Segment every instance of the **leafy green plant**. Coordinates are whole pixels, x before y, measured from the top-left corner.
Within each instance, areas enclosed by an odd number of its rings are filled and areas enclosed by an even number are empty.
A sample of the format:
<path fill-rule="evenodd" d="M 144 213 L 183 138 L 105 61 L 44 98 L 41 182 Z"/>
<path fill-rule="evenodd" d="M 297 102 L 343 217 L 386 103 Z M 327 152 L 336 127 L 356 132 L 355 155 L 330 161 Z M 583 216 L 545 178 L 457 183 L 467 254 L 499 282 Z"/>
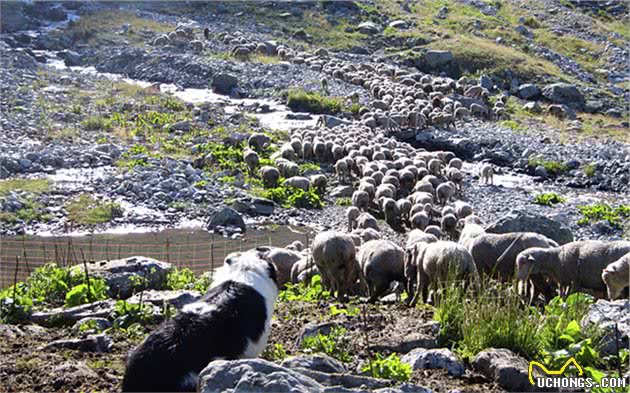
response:
<path fill-rule="evenodd" d="M 370 361 L 362 367 L 361 371 L 368 373 L 373 377 L 392 380 L 401 382 L 408 381 L 412 373 L 412 369 L 410 365 L 402 362 L 400 356 L 394 353 L 393 353 L 386 357 L 379 353 L 377 353 L 375 359 Z"/>
<path fill-rule="evenodd" d="M 340 112 L 342 108 L 342 100 L 338 98 L 325 97 L 318 93 L 314 92 L 307 92 L 301 89 L 293 89 L 288 92 L 287 105 L 290 108 L 294 111 L 305 112 L 309 112 L 317 114 L 335 114 Z"/>
<path fill-rule="evenodd" d="M 300 173 L 304 173 L 308 171 L 317 171 L 321 170 L 321 168 L 319 164 L 306 162 L 298 165 Z"/>
<path fill-rule="evenodd" d="M 317 335 L 305 337 L 302 343 L 302 348 L 309 353 L 322 353 L 344 362 L 349 362 L 353 358 L 348 350 L 348 343 L 345 339 L 346 329 L 342 327 L 333 327 L 328 335 L 323 335 L 319 331 Z"/>
<path fill-rule="evenodd" d="M 330 305 L 329 307 L 331 316 L 334 317 L 338 315 L 344 315 L 352 317 L 357 316 L 360 314 L 360 310 L 358 307 L 350 305 L 346 308 L 338 308 L 338 307 L 334 305 Z"/>
<path fill-rule="evenodd" d="M 614 207 L 604 203 L 597 204 L 578 206 L 578 210 L 584 216 L 577 221 L 578 225 L 585 225 L 595 221 L 605 220 L 613 227 L 622 229 L 624 220 L 630 219 L 630 205 L 621 205 Z"/>
<path fill-rule="evenodd" d="M 278 297 L 279 301 L 284 302 L 302 301 L 305 302 L 317 302 L 321 300 L 328 299 L 331 295 L 329 291 L 324 288 L 321 282 L 321 275 L 315 275 L 311 278 L 310 285 L 303 283 L 293 284 L 289 283 L 285 285 L 286 288 L 280 292 Z"/>
<path fill-rule="evenodd" d="M 166 288 L 172 290 L 196 290 L 202 293 L 206 292 L 210 282 L 209 276 L 206 274 L 196 277 L 190 268 L 179 268 L 175 267 L 168 273 L 167 278 Z"/>
<path fill-rule="evenodd" d="M 271 346 L 268 346 L 263 353 L 262 356 L 265 359 L 276 362 L 284 360 L 288 356 L 284 346 L 280 343 L 275 343 Z"/>
<path fill-rule="evenodd" d="M 82 124 L 85 129 L 89 131 L 95 131 L 99 130 L 104 131 L 111 131 L 113 128 L 112 120 L 107 118 L 103 116 L 91 116 L 84 120 Z"/>
<path fill-rule="evenodd" d="M 551 193 L 544 193 L 536 195 L 534 199 L 534 203 L 537 204 L 547 206 L 551 206 L 555 204 L 562 203 L 566 202 L 566 199 L 557 194 L 553 192 L 549 192 Z"/>
<path fill-rule="evenodd" d="M 335 205 L 342 206 L 350 206 L 352 205 L 351 198 L 349 197 L 341 197 L 335 199 Z"/>
<path fill-rule="evenodd" d="M 544 167 L 548 174 L 555 176 L 563 173 L 569 171 L 567 165 L 558 161 L 549 160 L 545 160 L 541 158 L 531 157 L 528 161 L 528 165 L 534 168 L 540 166 Z"/>
<path fill-rule="evenodd" d="M 15 285 L 0 291 L 0 323 L 17 324 L 28 320 L 33 306 L 32 298 L 28 295 L 26 285 L 23 283 L 18 283 Z"/>
<path fill-rule="evenodd" d="M 124 300 L 118 300 L 115 305 L 114 310 L 114 326 L 121 328 L 128 328 L 135 323 L 142 324 L 152 323 L 154 319 L 152 306 L 147 304 L 137 303 L 130 303 Z"/>
<path fill-rule="evenodd" d="M 89 278 L 89 289 L 87 283 L 83 283 L 75 286 L 66 293 L 65 302 L 65 307 L 71 307 L 96 301 L 102 300 L 107 298 L 107 290 L 108 288 L 105 281 L 101 278 Z"/>
<path fill-rule="evenodd" d="M 594 163 L 590 163 L 585 165 L 584 165 L 582 169 L 583 173 L 588 177 L 593 177 L 596 173 L 596 166 Z"/>

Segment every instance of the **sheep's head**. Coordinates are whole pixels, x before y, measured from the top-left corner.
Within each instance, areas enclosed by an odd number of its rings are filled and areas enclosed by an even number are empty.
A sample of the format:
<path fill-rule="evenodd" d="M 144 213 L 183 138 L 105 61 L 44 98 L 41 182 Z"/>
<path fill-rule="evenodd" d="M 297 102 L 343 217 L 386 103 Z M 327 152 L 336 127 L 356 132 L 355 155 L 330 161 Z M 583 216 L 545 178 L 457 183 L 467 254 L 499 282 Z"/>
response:
<path fill-rule="evenodd" d="M 545 259 L 545 249 L 539 248 L 531 248 L 522 252 L 517 256 L 516 260 L 517 280 L 527 280 L 529 276 L 535 274 L 539 274 L 541 270 L 541 265 Z"/>

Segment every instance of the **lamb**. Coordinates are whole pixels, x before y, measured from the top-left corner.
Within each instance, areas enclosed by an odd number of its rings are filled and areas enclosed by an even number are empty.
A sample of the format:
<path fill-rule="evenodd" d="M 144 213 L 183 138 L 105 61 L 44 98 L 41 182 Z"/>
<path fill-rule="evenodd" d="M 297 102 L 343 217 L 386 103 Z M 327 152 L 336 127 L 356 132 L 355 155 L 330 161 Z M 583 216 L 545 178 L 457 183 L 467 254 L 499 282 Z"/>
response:
<path fill-rule="evenodd" d="M 391 282 L 395 281 L 404 282 L 404 250 L 392 242 L 387 240 L 371 240 L 361 246 L 357 258 L 368 288 L 369 302 L 374 302 L 388 290 Z"/>
<path fill-rule="evenodd" d="M 291 282 L 295 284 L 302 282 L 309 282 L 312 276 L 319 273 L 317 267 L 313 262 L 312 258 L 306 257 L 302 257 L 299 261 L 294 264 L 291 269 Z"/>
<path fill-rule="evenodd" d="M 244 161 L 247 165 L 251 175 L 255 170 L 258 167 L 259 163 L 259 157 L 257 153 L 253 150 L 248 148 L 243 150 L 243 159 Z"/>
<path fill-rule="evenodd" d="M 274 247 L 258 247 L 257 251 L 265 253 L 262 256 L 265 260 L 273 263 L 277 272 L 277 283 L 279 288 L 283 288 L 286 283 L 291 282 L 291 271 L 294 264 L 301 259 L 302 256 L 299 252 L 290 250 L 286 248 Z"/>
<path fill-rule="evenodd" d="M 324 194 L 326 189 L 327 181 L 327 177 L 323 174 L 315 174 L 317 175 L 312 175 L 310 178 L 310 182 L 315 189 L 316 189 L 319 194 Z"/>
<path fill-rule="evenodd" d="M 440 184 L 436 189 L 436 201 L 444 205 L 452 198 L 456 191 L 456 185 L 450 181 L 445 183 Z"/>
<path fill-rule="evenodd" d="M 436 242 L 439 240 L 434 235 L 430 234 L 418 229 L 414 229 L 407 234 L 407 238 L 405 242 L 405 249 L 412 247 L 416 243 L 421 242 L 428 243 L 432 242 Z"/>
<path fill-rule="evenodd" d="M 410 211 L 412 207 L 412 206 L 411 202 L 407 199 L 400 199 L 396 202 L 400 216 L 402 221 L 408 222 L 409 220 Z"/>
<path fill-rule="evenodd" d="M 604 269 L 611 263 L 619 259 L 630 252 L 630 242 L 626 241 L 578 241 L 551 248 L 531 248 L 519 253 L 516 259 L 518 280 L 525 280 L 529 275 L 539 273 L 551 279 L 558 284 L 562 295 L 566 295 L 578 291 L 589 291 L 602 298 L 607 287 L 601 277 Z"/>
<path fill-rule="evenodd" d="M 248 139 L 248 146 L 255 150 L 260 151 L 267 147 L 270 143 L 271 142 L 271 138 L 265 134 L 261 133 L 255 133 L 250 135 Z"/>
<path fill-rule="evenodd" d="M 280 178 L 280 173 L 275 167 L 269 166 L 264 166 L 260 168 L 260 173 L 262 180 L 263 184 L 267 187 L 276 187 Z"/>
<path fill-rule="evenodd" d="M 609 299 L 612 300 L 618 299 L 623 290 L 630 285 L 630 252 L 616 261 L 608 265 L 603 271 L 601 277 L 607 288 L 607 294 Z"/>
<path fill-rule="evenodd" d="M 359 229 L 364 229 L 371 228 L 377 231 L 380 231 L 377 221 L 371 214 L 367 213 L 361 213 L 357 219 L 357 223 L 356 228 Z"/>
<path fill-rule="evenodd" d="M 425 302 L 427 301 L 429 288 L 433 285 L 437 285 L 440 281 L 444 281 L 448 278 L 449 274 L 455 274 L 456 279 L 465 279 L 475 274 L 475 267 L 472 256 L 464 247 L 454 242 L 446 241 L 439 241 L 431 243 L 417 243 L 405 251 L 404 274 L 407 281 L 407 290 L 410 300 L 410 305 L 415 305 L 420 297 Z M 417 290 L 413 287 L 417 282 Z M 415 269 L 416 273 L 415 278 L 413 275 Z"/>
<path fill-rule="evenodd" d="M 494 170 L 491 164 L 487 163 L 482 163 L 479 170 L 480 183 L 483 184 L 493 184 L 493 180 Z"/>
<path fill-rule="evenodd" d="M 399 227 L 399 212 L 398 207 L 395 200 L 390 198 L 383 198 L 382 201 L 382 210 L 384 214 L 386 222 L 393 228 Z"/>
<path fill-rule="evenodd" d="M 337 300 L 342 301 L 348 289 L 354 284 L 358 277 L 358 267 L 356 263 L 356 247 L 351 237 L 344 234 L 332 231 L 318 233 L 313 242 L 313 248 L 312 255 L 315 263 L 322 276 L 322 284 L 333 292 L 337 292 Z"/>
<path fill-rule="evenodd" d="M 304 191 L 308 191 L 310 187 L 310 182 L 308 178 L 299 176 L 294 176 L 285 180 L 283 184 L 284 185 L 304 190 Z"/>
<path fill-rule="evenodd" d="M 215 272 L 211 288 L 200 300 L 186 305 L 176 316 L 164 322 L 133 350 L 128 358 L 121 388 L 126 392 L 151 391 L 196 391 L 198 375 L 210 361 L 218 359 L 258 358 L 266 346 L 270 331 L 271 319 L 278 290 L 275 267 L 272 262 L 265 261 L 259 251 L 251 250 L 227 259 L 224 265 Z"/>
<path fill-rule="evenodd" d="M 447 234 L 450 239 L 453 240 L 457 238 L 457 233 L 456 229 L 457 225 L 457 217 L 453 214 L 447 214 L 442 216 L 440 223 L 440 226 L 443 233 Z"/>
<path fill-rule="evenodd" d="M 360 210 L 356 207 L 353 206 L 348 208 L 346 211 L 346 215 L 348 224 L 348 232 L 352 231 L 356 228 L 357 224 L 357 220 L 360 214 Z"/>
<path fill-rule="evenodd" d="M 411 227 L 417 229 L 424 230 L 428 225 L 430 221 L 429 217 L 428 216 L 425 212 L 418 212 L 411 217 Z"/>

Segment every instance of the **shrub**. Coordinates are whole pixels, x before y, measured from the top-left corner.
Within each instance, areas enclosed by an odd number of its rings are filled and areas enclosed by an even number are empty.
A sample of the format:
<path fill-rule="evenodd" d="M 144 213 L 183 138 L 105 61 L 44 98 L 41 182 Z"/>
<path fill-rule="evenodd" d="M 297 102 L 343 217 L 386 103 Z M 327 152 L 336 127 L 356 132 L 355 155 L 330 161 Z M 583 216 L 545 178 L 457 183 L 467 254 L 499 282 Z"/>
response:
<path fill-rule="evenodd" d="M 322 353 L 344 362 L 349 362 L 352 358 L 348 350 L 348 343 L 345 339 L 346 329 L 341 327 L 333 327 L 328 335 L 326 335 L 319 333 L 315 336 L 311 336 L 303 338 L 302 347 L 306 352 L 313 353 Z"/>
<path fill-rule="evenodd" d="M 340 112 L 342 108 L 342 100 L 338 98 L 325 97 L 318 93 L 314 92 L 307 92 L 301 89 L 294 90 L 290 90 L 288 94 L 287 106 L 294 111 L 303 112 L 309 112 L 317 114 L 335 114 Z"/>
<path fill-rule="evenodd" d="M 402 362 L 400 358 L 397 354 L 393 353 L 386 357 L 377 352 L 375 360 L 371 360 L 362 367 L 362 372 L 368 372 L 372 377 L 386 379 L 403 382 L 408 381 L 412 373 L 412 369 L 410 365 Z"/>
<path fill-rule="evenodd" d="M 66 293 L 65 300 L 65 307 L 71 307 L 96 301 L 102 300 L 107 298 L 107 290 L 108 288 L 104 280 L 100 278 L 89 278 L 89 291 L 87 283 L 83 283 L 75 286 Z"/>
<path fill-rule="evenodd" d="M 539 158 L 533 157 L 529 159 L 528 164 L 531 167 L 536 167 L 540 166 L 544 167 L 548 174 L 553 175 L 558 175 L 568 171 L 568 167 L 563 163 L 556 161 L 550 160 L 550 161 Z"/>
<path fill-rule="evenodd" d="M 99 130 L 104 131 L 111 131 L 113 128 L 112 121 L 102 116 L 92 116 L 82 121 L 83 127 L 88 131 L 95 131 Z"/>
<path fill-rule="evenodd" d="M 68 214 L 68 219 L 76 224 L 89 226 L 112 221 L 114 218 L 122 216 L 122 208 L 118 203 L 109 201 L 99 201 L 88 195 L 82 194 L 77 198 L 70 202 L 66 207 Z"/>
<path fill-rule="evenodd" d="M 196 290 L 202 293 L 206 292 L 210 284 L 210 279 L 208 274 L 204 274 L 196 278 L 194 274 L 189 268 L 179 268 L 175 267 L 168 273 L 167 278 L 166 288 L 172 290 Z"/>
<path fill-rule="evenodd" d="M 623 221 L 630 217 L 630 205 L 621 205 L 614 207 L 604 203 L 600 203 L 598 204 L 578 206 L 578 210 L 584 216 L 577 221 L 578 225 L 583 225 L 588 224 L 593 221 L 605 220 L 613 227 L 621 229 L 623 226 Z"/>
<path fill-rule="evenodd" d="M 311 188 L 306 191 L 302 189 L 281 185 L 280 186 L 259 191 L 261 197 L 272 200 L 287 208 L 292 206 L 302 208 L 321 208 L 323 204 L 315 189 Z"/>
<path fill-rule="evenodd" d="M 553 192 L 549 192 L 551 193 L 545 193 L 536 195 L 534 199 L 534 203 L 537 204 L 547 206 L 551 206 L 555 204 L 562 203 L 566 202 L 566 199 Z"/>
<path fill-rule="evenodd" d="M 540 22 L 534 17 L 530 16 L 526 18 L 525 17 L 524 25 L 535 29 L 541 27 L 541 26 Z"/>

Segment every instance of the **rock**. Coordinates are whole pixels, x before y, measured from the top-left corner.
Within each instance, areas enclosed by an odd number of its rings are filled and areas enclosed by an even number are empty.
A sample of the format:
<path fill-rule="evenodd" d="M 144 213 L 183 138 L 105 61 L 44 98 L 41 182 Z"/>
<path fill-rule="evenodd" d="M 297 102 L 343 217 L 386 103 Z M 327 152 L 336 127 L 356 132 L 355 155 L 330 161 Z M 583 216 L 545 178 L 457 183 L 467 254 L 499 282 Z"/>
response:
<path fill-rule="evenodd" d="M 223 73 L 217 73 L 213 78 L 211 84 L 213 91 L 219 94 L 229 94 L 233 88 L 237 87 L 238 83 L 238 79 L 234 76 L 229 74 Z"/>
<path fill-rule="evenodd" d="M 30 318 L 31 322 L 48 327 L 54 326 L 71 325 L 84 318 L 107 318 L 114 310 L 115 300 L 105 300 L 69 308 L 62 307 L 50 310 L 37 312 L 33 313 Z"/>
<path fill-rule="evenodd" d="M 357 28 L 360 33 L 371 35 L 377 34 L 380 32 L 381 28 L 376 24 L 372 22 L 368 21 L 358 24 Z"/>
<path fill-rule="evenodd" d="M 89 323 L 93 321 L 96 332 L 102 331 L 112 326 L 112 324 L 109 320 L 105 318 L 91 317 L 87 317 L 81 319 L 74 324 L 73 330 L 80 331 L 81 325 Z"/>
<path fill-rule="evenodd" d="M 0 338 L 13 339 L 17 337 L 28 336 L 37 336 L 46 333 L 46 328 L 36 325 L 24 325 L 20 326 L 9 324 L 0 324 Z"/>
<path fill-rule="evenodd" d="M 323 354 L 314 354 L 312 355 L 300 355 L 285 359 L 281 364 L 281 366 L 289 368 L 303 368 L 325 373 L 342 373 L 347 372 L 346 367 L 340 361 Z"/>
<path fill-rule="evenodd" d="M 82 57 L 79 53 L 69 50 L 65 50 L 61 53 L 60 57 L 62 57 L 66 66 L 80 66 L 82 63 Z"/>
<path fill-rule="evenodd" d="M 561 119 L 571 119 L 573 120 L 577 118 L 575 111 L 568 106 L 563 104 L 553 104 L 548 106 L 548 111 L 549 113 Z"/>
<path fill-rule="evenodd" d="M 111 297 L 125 299 L 142 290 L 153 289 L 163 289 L 166 282 L 167 273 L 172 270 L 172 265 L 152 258 L 140 256 L 135 256 L 127 258 L 107 261 L 89 262 L 87 266 L 90 275 L 103 278 L 109 287 L 108 293 Z M 83 274 L 84 269 L 82 264 L 72 268 L 78 270 Z M 138 283 L 134 282 L 139 278 L 143 279 Z"/>
<path fill-rule="evenodd" d="M 292 370 L 297 371 L 306 376 L 311 378 L 319 383 L 323 385 L 335 387 L 341 386 L 346 389 L 350 389 L 359 388 L 373 390 L 387 387 L 390 383 L 386 380 L 363 376 L 347 374 L 327 373 L 320 372 L 303 368 L 297 368 Z M 332 391 L 338 391 L 336 388 Z"/>
<path fill-rule="evenodd" d="M 480 76 L 479 80 L 479 84 L 484 88 L 488 90 L 492 90 L 494 86 L 494 83 L 491 77 L 485 74 L 484 74 Z"/>
<path fill-rule="evenodd" d="M 225 207 L 220 211 L 213 216 L 207 226 L 207 230 L 214 230 L 217 226 L 226 227 L 233 227 L 240 228 L 242 232 L 246 232 L 246 226 L 244 221 L 241 215 L 235 210 L 229 207 Z"/>
<path fill-rule="evenodd" d="M 184 131 L 186 132 L 191 130 L 192 126 L 190 121 L 186 120 L 182 120 L 177 122 L 172 125 L 171 125 L 170 129 L 175 130 Z"/>
<path fill-rule="evenodd" d="M 454 58 L 451 51 L 445 50 L 447 51 L 441 50 L 428 50 L 425 54 L 425 60 L 430 68 L 436 68 L 451 62 Z"/>
<path fill-rule="evenodd" d="M 524 26 L 520 25 L 515 28 L 515 31 L 524 36 L 531 37 L 532 35 L 531 31 Z"/>
<path fill-rule="evenodd" d="M 102 334 L 98 335 L 91 335 L 86 338 L 78 339 L 65 339 L 53 341 L 42 347 L 43 350 L 58 349 L 65 349 L 76 350 L 84 352 L 110 352 L 113 345 L 113 341 L 109 336 Z"/>
<path fill-rule="evenodd" d="M 68 16 L 65 10 L 61 7 L 53 7 L 49 9 L 48 9 L 45 15 L 46 18 L 53 21 L 62 21 L 67 20 Z"/>
<path fill-rule="evenodd" d="M 388 27 L 396 29 L 407 29 L 409 26 L 408 22 L 407 22 L 403 20 L 396 20 L 389 23 Z"/>
<path fill-rule="evenodd" d="M 581 322 L 582 326 L 585 328 L 590 325 L 595 325 L 604 332 L 601 350 L 602 354 L 611 355 L 617 354 L 617 345 L 615 323 L 619 332 L 618 341 L 619 339 L 619 348 L 628 348 L 630 341 L 630 300 L 626 299 L 611 301 L 600 299 L 589 307 L 589 310 Z"/>
<path fill-rule="evenodd" d="M 533 102 L 529 102 L 523 105 L 523 109 L 524 109 L 532 113 L 538 114 L 542 112 L 542 109 L 539 103 L 535 101 L 531 101 Z"/>
<path fill-rule="evenodd" d="M 500 218 L 485 229 L 489 233 L 533 232 L 535 232 L 546 236 L 562 245 L 570 242 L 574 240 L 572 232 L 562 224 L 539 214 L 517 210 L 512 210 L 505 216 Z"/>
<path fill-rule="evenodd" d="M 582 94 L 575 85 L 564 83 L 556 83 L 545 86 L 542 90 L 543 96 L 554 103 L 561 104 L 565 104 L 574 109 L 581 110 L 584 106 L 585 100 Z"/>
<path fill-rule="evenodd" d="M 516 92 L 517 96 L 523 99 L 528 100 L 534 98 L 535 98 L 541 94 L 541 92 L 540 88 L 533 84 L 523 84 L 518 87 L 517 94 Z"/>
<path fill-rule="evenodd" d="M 603 109 L 604 105 L 605 104 L 601 101 L 597 100 L 588 100 L 590 101 L 586 101 L 585 106 L 584 108 L 585 112 L 592 113 L 599 112 Z"/>
<path fill-rule="evenodd" d="M 297 342 L 295 347 L 302 348 L 302 344 L 304 339 L 308 337 L 314 337 L 318 335 L 318 334 L 327 335 L 335 328 L 341 326 L 337 323 L 333 322 L 327 322 L 323 323 L 317 323 L 319 324 L 310 323 L 303 327 L 301 331 Z"/>
<path fill-rule="evenodd" d="M 142 303 L 151 303 L 161 308 L 165 303 L 174 307 L 179 310 L 184 306 L 200 299 L 202 295 L 198 291 L 184 290 L 164 290 L 160 291 L 152 290 L 142 292 Z M 140 294 L 137 294 L 126 300 L 130 303 L 140 303 Z"/>
<path fill-rule="evenodd" d="M 537 166 L 534 170 L 534 175 L 541 178 L 546 179 L 548 176 L 547 170 L 542 166 Z"/>
<path fill-rule="evenodd" d="M 436 348 L 438 345 L 437 339 L 432 336 L 418 332 L 412 332 L 403 337 L 397 337 L 393 339 L 370 346 L 370 350 L 377 352 L 388 352 L 407 353 L 415 349 L 421 348 L 423 349 Z"/>
<path fill-rule="evenodd" d="M 82 362 L 66 362 L 55 366 L 52 370 L 53 375 L 57 376 L 55 380 L 51 383 L 51 388 L 58 389 L 69 386 L 78 386 L 88 380 L 98 380 L 99 376 L 97 373 Z"/>
<path fill-rule="evenodd" d="M 297 372 L 262 359 L 246 359 L 233 361 L 219 360 L 211 362 L 199 373 L 198 392 L 203 393 L 216 393 L 229 391 L 240 392 L 323 392 L 324 387 L 314 380 Z"/>
<path fill-rule="evenodd" d="M 521 392 L 532 391 L 533 387 L 528 380 L 528 361 L 507 349 L 503 349 L 489 348 L 477 354 L 471 363 L 474 369 L 478 372 L 491 380 L 496 382 L 502 387 L 508 391 L 513 392 Z"/>
<path fill-rule="evenodd" d="M 24 10 L 24 5 L 19 2 L 9 3 L 11 2 L 4 2 L 1 4 L 0 19 L 0 31 L 3 33 L 9 33 L 21 30 L 27 30 L 35 28 L 40 24 L 37 21 L 27 16 Z"/>
<path fill-rule="evenodd" d="M 462 362 L 458 361 L 454 354 L 449 350 L 445 348 L 431 349 L 418 348 L 401 357 L 401 361 L 410 365 L 414 370 L 425 369 L 445 369 L 451 376 L 459 377 L 463 375 L 465 371 L 465 368 Z"/>
<path fill-rule="evenodd" d="M 347 197 L 351 197 L 354 191 L 353 187 L 350 185 L 340 185 L 331 190 L 330 195 L 331 197 L 336 198 Z"/>

